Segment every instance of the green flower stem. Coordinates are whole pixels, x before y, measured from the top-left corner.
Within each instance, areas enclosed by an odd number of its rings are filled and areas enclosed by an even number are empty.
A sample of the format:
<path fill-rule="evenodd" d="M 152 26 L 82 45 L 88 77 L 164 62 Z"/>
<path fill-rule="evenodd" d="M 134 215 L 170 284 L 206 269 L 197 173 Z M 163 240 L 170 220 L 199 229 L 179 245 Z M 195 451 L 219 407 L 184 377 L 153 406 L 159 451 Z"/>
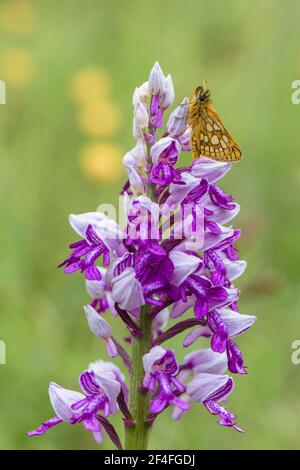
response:
<path fill-rule="evenodd" d="M 147 418 L 149 413 L 149 405 L 150 399 L 149 392 L 144 392 L 140 390 L 144 374 L 143 364 L 142 360 L 144 355 L 149 351 L 152 327 L 152 319 L 148 312 L 149 306 L 142 307 L 139 321 L 139 325 L 143 333 L 142 338 L 133 338 L 132 351 L 132 363 L 133 367 L 131 372 L 130 383 L 130 397 L 129 408 L 133 418 L 134 424 L 126 427 L 125 450 L 145 450 L 147 449 L 150 426 L 147 422 Z"/>
<path fill-rule="evenodd" d="M 145 305 L 141 309 L 139 321 L 139 326 L 143 334 L 142 338 L 133 338 L 132 351 L 132 368 L 130 380 L 130 388 L 129 407 L 134 423 L 133 425 L 126 425 L 125 436 L 125 450 L 146 450 L 148 445 L 148 441 L 150 426 L 147 420 L 149 413 L 150 396 L 149 392 L 141 391 L 140 389 L 144 376 L 143 357 L 151 348 L 152 319 L 149 313 L 149 305 Z M 156 200 L 153 186 L 148 183 L 147 193 L 148 197 L 154 201 Z M 151 157 L 150 153 L 152 145 L 149 141 L 146 145 L 147 151 L 147 160 L 150 168 L 151 163 Z M 149 126 L 149 133 L 154 135 L 153 127 Z"/>

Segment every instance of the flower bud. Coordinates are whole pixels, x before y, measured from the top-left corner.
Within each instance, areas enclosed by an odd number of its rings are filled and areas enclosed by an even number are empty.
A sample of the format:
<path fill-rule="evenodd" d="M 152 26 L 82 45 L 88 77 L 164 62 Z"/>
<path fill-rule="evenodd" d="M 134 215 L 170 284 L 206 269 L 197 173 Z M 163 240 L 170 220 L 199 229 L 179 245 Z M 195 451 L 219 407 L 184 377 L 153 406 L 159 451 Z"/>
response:
<path fill-rule="evenodd" d="M 159 102 L 159 106 L 160 108 L 165 109 L 169 108 L 172 104 L 173 103 L 175 94 L 172 80 L 171 75 L 170 76 L 169 74 L 165 80 L 165 87 L 161 98 Z"/>
<path fill-rule="evenodd" d="M 112 332 L 109 324 L 96 312 L 94 308 L 89 305 L 84 306 L 84 308 L 86 314 L 88 323 L 88 324 L 91 330 L 94 334 L 100 338 L 106 339 L 111 337 Z"/>
<path fill-rule="evenodd" d="M 130 166 L 127 169 L 130 186 L 134 194 L 141 194 L 145 192 L 145 187 L 142 178 L 134 167 Z"/>
<path fill-rule="evenodd" d="M 128 152 L 127 152 L 123 158 L 123 163 L 127 170 L 129 167 L 138 168 L 146 168 L 147 160 L 147 156 L 145 146 L 142 140 L 143 139 L 138 139 L 138 140 L 135 147 Z"/>
<path fill-rule="evenodd" d="M 89 327 L 92 332 L 98 337 L 105 340 L 106 344 L 107 353 L 108 353 L 110 357 L 116 357 L 117 353 L 116 347 L 111 337 L 112 333 L 110 325 L 98 314 L 94 308 L 89 305 L 84 306 L 84 310 L 86 314 Z"/>
<path fill-rule="evenodd" d="M 140 87 L 136 87 L 136 88 L 133 94 L 132 102 L 134 107 L 135 107 L 138 101 L 142 102 L 146 107 L 147 103 L 149 94 L 149 86 L 148 81 L 145 81 Z"/>
<path fill-rule="evenodd" d="M 137 125 L 140 129 L 144 129 L 148 127 L 149 122 L 149 118 L 147 110 L 140 100 L 138 101 L 135 106 L 134 115 L 134 119 Z"/>
<path fill-rule="evenodd" d="M 180 135 L 185 131 L 187 123 L 187 115 L 189 102 L 188 98 L 184 98 L 184 99 L 180 105 L 172 112 L 168 120 L 167 125 L 167 130 L 169 134 L 173 137 L 176 137 Z"/>
<path fill-rule="evenodd" d="M 165 87 L 165 80 L 166 80 L 160 66 L 158 62 L 155 62 L 155 63 L 150 73 L 149 80 L 149 95 L 158 95 L 156 94 L 162 95 L 164 91 Z"/>

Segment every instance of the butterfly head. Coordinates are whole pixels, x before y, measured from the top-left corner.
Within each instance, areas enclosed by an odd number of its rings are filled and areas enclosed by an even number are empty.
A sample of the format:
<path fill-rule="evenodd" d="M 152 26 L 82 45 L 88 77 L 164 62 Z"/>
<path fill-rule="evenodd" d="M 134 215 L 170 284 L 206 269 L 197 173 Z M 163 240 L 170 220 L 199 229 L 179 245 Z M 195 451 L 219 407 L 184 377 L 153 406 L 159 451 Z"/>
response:
<path fill-rule="evenodd" d="M 203 86 L 199 86 L 195 89 L 194 94 L 194 98 L 201 103 L 209 101 L 210 97 L 210 91 L 206 88 Z"/>

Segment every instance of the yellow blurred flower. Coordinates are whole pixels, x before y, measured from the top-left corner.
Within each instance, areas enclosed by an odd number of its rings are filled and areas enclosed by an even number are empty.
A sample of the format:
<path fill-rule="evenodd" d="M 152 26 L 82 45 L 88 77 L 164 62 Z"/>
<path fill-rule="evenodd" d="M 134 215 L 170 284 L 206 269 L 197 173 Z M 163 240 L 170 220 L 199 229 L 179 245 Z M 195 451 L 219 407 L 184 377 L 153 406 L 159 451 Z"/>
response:
<path fill-rule="evenodd" d="M 24 35 L 28 34 L 32 31 L 35 17 L 32 2 L 29 0 L 8 0 L 1 6 L 0 15 L 0 20 L 5 30 L 10 33 L 18 35 Z"/>
<path fill-rule="evenodd" d="M 19 88 L 26 86 L 29 81 L 33 78 L 35 71 L 35 65 L 32 56 L 26 50 L 19 48 L 14 48 L 8 50 L 1 59 L 1 78 L 8 84 L 14 87 Z"/>
<path fill-rule="evenodd" d="M 103 102 L 93 101 L 95 102 L 83 106 L 78 117 L 78 124 L 81 131 L 90 136 L 102 136 L 106 137 L 114 135 L 119 129 L 121 116 L 119 107 L 113 103 L 104 101 Z"/>
<path fill-rule="evenodd" d="M 95 181 L 103 181 L 110 182 L 118 180 L 122 173 L 122 150 L 113 144 L 103 143 L 91 143 L 82 148 L 79 157 L 80 166 L 84 174 Z"/>
<path fill-rule="evenodd" d="M 111 79 L 108 73 L 104 70 L 100 68 L 96 67 L 89 67 L 80 71 L 75 75 L 71 81 L 70 86 L 70 94 L 74 101 L 82 105 L 92 104 L 96 101 L 100 102 L 106 98 L 109 94 L 111 90 Z"/>

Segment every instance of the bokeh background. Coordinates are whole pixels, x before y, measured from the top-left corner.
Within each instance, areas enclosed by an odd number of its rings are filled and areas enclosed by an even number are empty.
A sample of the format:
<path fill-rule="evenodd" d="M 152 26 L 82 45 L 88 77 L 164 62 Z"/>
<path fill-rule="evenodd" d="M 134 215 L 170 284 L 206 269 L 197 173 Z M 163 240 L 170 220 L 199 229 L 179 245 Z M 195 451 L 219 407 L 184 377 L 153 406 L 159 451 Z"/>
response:
<path fill-rule="evenodd" d="M 7 84 L 7 105 L 0 105 L 0 194 L 1 198 L 0 263 L 0 339 L 7 343 L 7 365 L 0 365 L 0 449 L 97 449 L 92 437 L 79 426 L 60 425 L 40 438 L 27 438 L 25 433 L 53 414 L 47 395 L 48 381 L 53 380 L 68 388 L 77 388 L 77 376 L 90 362 L 104 355 L 102 345 L 89 333 L 81 306 L 89 301 L 81 275 L 66 276 L 55 267 L 68 253 L 67 245 L 75 239 L 67 220 L 68 214 L 94 210 L 102 202 L 116 203 L 119 189 L 125 178 L 121 162 L 123 154 L 133 146 L 131 97 L 135 86 L 145 81 L 155 60 L 159 60 L 164 72 L 172 74 L 178 103 L 206 78 L 217 108 L 225 123 L 242 147 L 245 157 L 222 182 L 224 189 L 235 197 L 243 208 L 235 222 L 243 231 L 239 246 L 241 257 L 248 261 L 248 271 L 237 283 L 242 290 L 240 311 L 258 316 L 257 324 L 239 340 L 250 374 L 237 378 L 235 391 L 230 397 L 229 408 L 237 413 L 239 425 L 248 431 L 243 436 L 222 427 L 199 405 L 179 423 L 172 422 L 168 412 L 156 421 L 151 437 L 150 448 L 158 449 L 295 449 L 300 447 L 300 367 L 291 363 L 292 341 L 300 339 L 299 246 L 300 172 L 299 107 L 291 102 L 291 82 L 300 78 L 299 1 L 259 0 L 195 1 L 85 0 L 0 0 L 0 78 Z M 180 351 L 179 339 L 171 345 Z M 107 438 L 102 448 L 112 448 Z M 125 332 L 115 324 L 121 338 Z"/>

